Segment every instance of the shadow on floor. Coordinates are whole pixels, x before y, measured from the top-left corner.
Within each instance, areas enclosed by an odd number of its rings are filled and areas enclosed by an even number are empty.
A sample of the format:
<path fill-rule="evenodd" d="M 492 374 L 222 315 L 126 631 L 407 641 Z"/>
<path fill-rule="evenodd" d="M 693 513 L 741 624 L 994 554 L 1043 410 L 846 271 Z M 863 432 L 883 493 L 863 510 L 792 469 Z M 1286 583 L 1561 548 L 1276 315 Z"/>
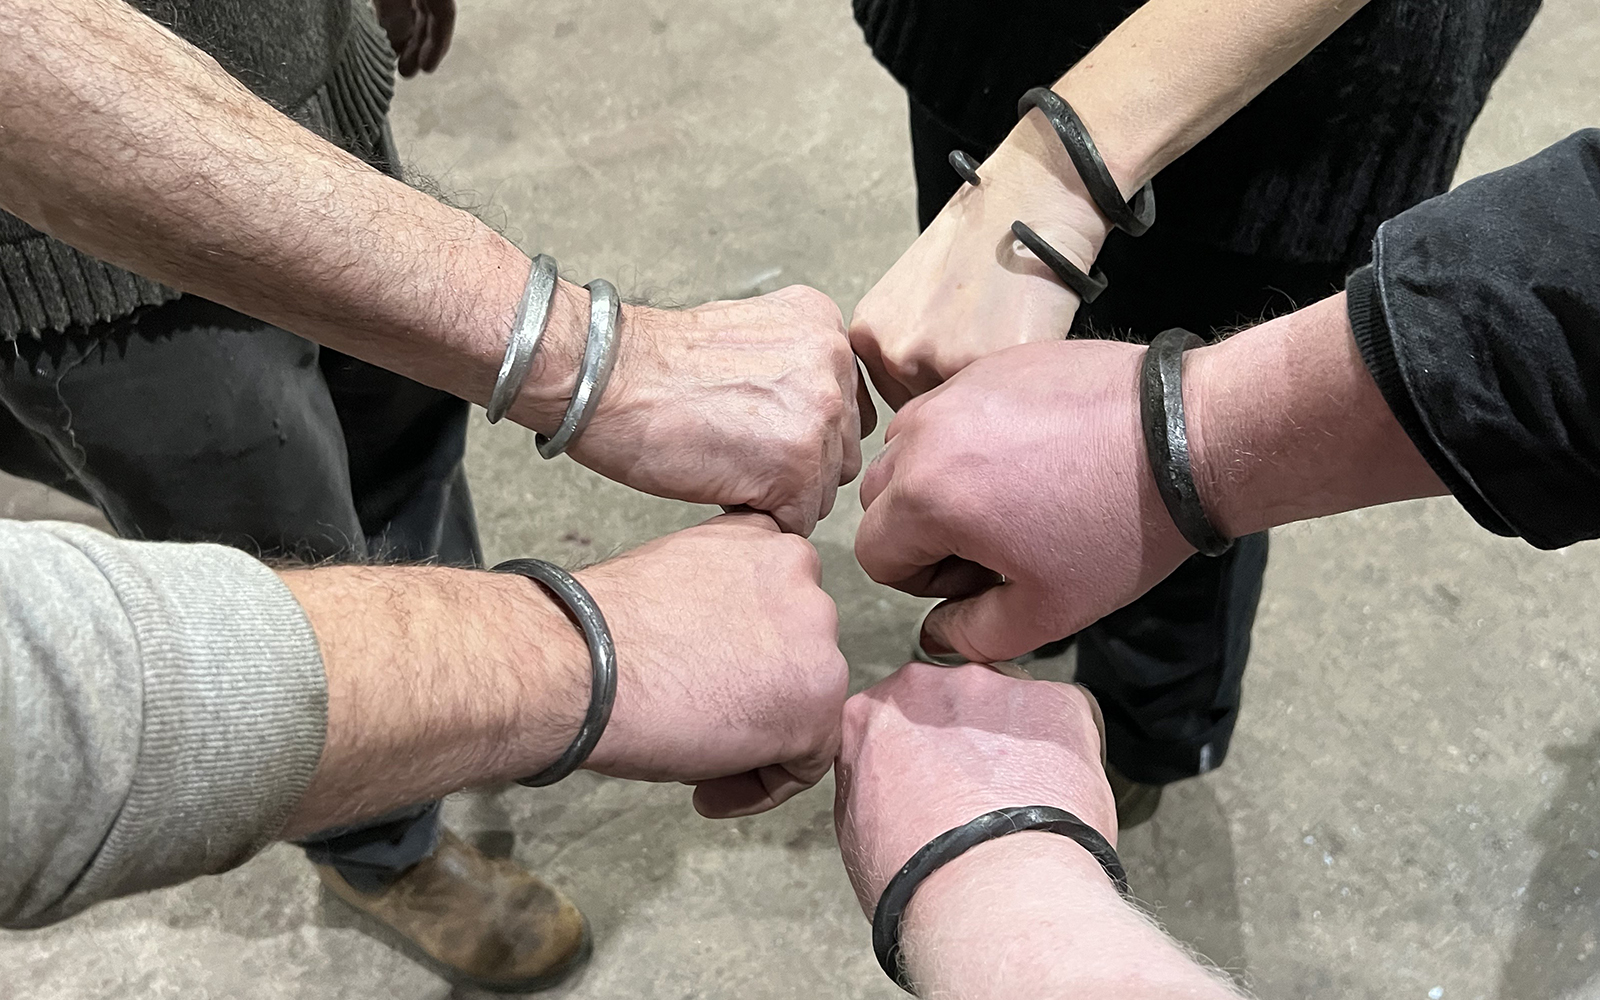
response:
<path fill-rule="evenodd" d="M 1241 927 L 1242 920 L 1236 886 L 1235 855 L 1227 816 L 1212 787 L 1203 778 L 1168 785 L 1158 813 L 1148 824 L 1126 831 L 1118 842 L 1135 894 L 1175 938 L 1183 942 L 1243 984 L 1246 970 L 1246 954 Z"/>
<path fill-rule="evenodd" d="M 1498 995 L 1503 1000 L 1531 997 L 1559 998 L 1576 992 L 1600 974 L 1600 854 L 1600 733 L 1599 729 L 1583 744 L 1551 744 L 1544 754 L 1566 772 L 1559 786 L 1552 791 L 1547 809 L 1532 826 L 1533 837 L 1543 846 L 1543 853 L 1528 884 L 1519 891 L 1521 925 L 1501 974 Z"/>

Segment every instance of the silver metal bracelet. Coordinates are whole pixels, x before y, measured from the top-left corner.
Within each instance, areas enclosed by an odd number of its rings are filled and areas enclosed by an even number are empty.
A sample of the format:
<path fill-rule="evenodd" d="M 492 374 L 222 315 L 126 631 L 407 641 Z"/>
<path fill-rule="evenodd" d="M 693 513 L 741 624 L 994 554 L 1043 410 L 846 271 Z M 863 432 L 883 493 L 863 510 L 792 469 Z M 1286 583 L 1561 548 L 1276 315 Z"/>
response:
<path fill-rule="evenodd" d="M 590 319 L 583 361 L 576 387 L 560 426 L 552 436 L 536 435 L 537 450 L 546 459 L 554 458 L 567 450 L 586 427 L 597 408 L 615 363 L 619 341 L 618 328 L 620 303 L 615 287 L 603 279 L 596 279 L 585 286 L 591 293 Z"/>
<path fill-rule="evenodd" d="M 508 342 L 504 358 L 487 407 L 487 420 L 494 424 L 504 417 L 520 392 L 549 320 L 554 295 L 557 285 L 557 261 L 548 255 L 540 254 L 534 258 Z"/>

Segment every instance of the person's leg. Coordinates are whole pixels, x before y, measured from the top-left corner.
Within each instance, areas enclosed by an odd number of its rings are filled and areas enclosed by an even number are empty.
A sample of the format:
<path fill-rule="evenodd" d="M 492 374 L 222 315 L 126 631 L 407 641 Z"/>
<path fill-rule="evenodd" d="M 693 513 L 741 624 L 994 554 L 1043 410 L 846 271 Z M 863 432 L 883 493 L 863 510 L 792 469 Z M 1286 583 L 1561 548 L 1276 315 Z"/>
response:
<path fill-rule="evenodd" d="M 477 526 L 464 468 L 466 430 L 470 407 L 465 401 L 338 352 L 323 350 L 321 357 L 322 371 L 345 434 L 353 499 L 373 558 L 382 561 L 433 561 L 452 566 L 479 566 L 483 561 Z"/>
<path fill-rule="evenodd" d="M 147 540 L 218 541 L 267 557 L 335 558 L 364 550 L 364 539 L 350 494 L 347 464 L 338 422 L 317 365 L 318 347 L 269 325 L 200 299 L 187 297 L 83 334 L 52 334 L 14 344 L 0 367 L 0 404 L 49 453 L 59 471 L 100 507 L 120 535 Z M 40 468 L 17 470 L 48 483 Z"/>
<path fill-rule="evenodd" d="M 0 367 L 0 404 L 31 446 L 0 449 L 7 468 L 58 481 L 68 475 L 101 507 L 118 531 L 131 537 L 223 541 L 266 556 L 482 562 L 461 462 L 468 407 L 446 395 L 320 349 L 274 327 L 200 300 L 183 299 L 104 329 L 14 345 L 11 362 Z M 438 803 L 426 803 L 361 825 L 316 835 L 303 844 L 329 891 L 401 934 L 410 950 L 456 981 L 497 989 L 529 989 L 561 979 L 588 954 L 584 917 L 565 896 L 508 860 L 489 858 L 440 827 Z"/>

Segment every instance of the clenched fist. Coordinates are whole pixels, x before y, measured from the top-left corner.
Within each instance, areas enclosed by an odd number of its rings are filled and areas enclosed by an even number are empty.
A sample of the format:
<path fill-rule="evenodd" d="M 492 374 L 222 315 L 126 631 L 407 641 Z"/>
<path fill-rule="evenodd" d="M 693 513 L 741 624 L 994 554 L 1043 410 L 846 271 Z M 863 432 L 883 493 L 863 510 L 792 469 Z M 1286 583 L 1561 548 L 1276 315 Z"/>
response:
<path fill-rule="evenodd" d="M 928 615 L 922 644 L 931 652 L 953 651 L 979 663 L 1011 658 L 1088 625 L 1150 589 L 1192 553 L 1162 503 L 1145 454 L 1140 418 L 1137 379 L 1143 348 L 1093 340 L 1023 345 L 986 357 L 900 411 L 888 429 L 886 448 L 867 471 L 860 494 L 866 510 L 855 541 L 858 560 L 872 579 L 918 595 L 951 598 Z"/>
<path fill-rule="evenodd" d="M 820 585 L 820 563 L 815 549 L 804 538 L 781 533 L 769 516 L 733 513 L 673 534 L 577 574 L 605 614 L 616 644 L 619 675 L 611 722 L 585 767 L 617 777 L 697 783 L 695 807 L 707 816 L 740 816 L 770 808 L 816 783 L 829 770 L 838 748 L 841 710 L 847 692 L 848 667 L 838 648 L 836 608 Z"/>
<path fill-rule="evenodd" d="M 792 286 L 754 299 L 714 302 L 678 312 L 629 307 L 623 317 L 624 346 L 596 416 L 572 450 L 573 458 L 607 477 L 646 492 L 691 502 L 750 508 L 770 513 L 785 530 L 805 535 L 832 509 L 837 488 L 851 481 L 861 468 L 860 439 L 875 426 L 875 416 L 849 345 L 838 308 L 825 294 L 804 286 Z"/>
<path fill-rule="evenodd" d="M 911 855 L 934 837 L 993 809 L 1044 804 L 1069 810 L 1115 843 L 1117 834 L 1114 801 L 1101 764 L 1101 736 L 1092 699 L 1081 687 L 1009 677 L 980 664 L 951 668 L 913 662 L 847 702 L 839 764 L 835 817 L 842 854 L 862 908 L 870 917 L 888 880 Z"/>
<path fill-rule="evenodd" d="M 375 0 L 377 14 L 397 58 L 397 68 L 401 75 L 408 78 L 414 76 L 419 70 L 430 73 L 435 70 L 450 47 L 456 15 L 455 0 Z"/>
<path fill-rule="evenodd" d="M 1014 219 L 1026 222 L 1083 270 L 1088 271 L 1108 231 L 1057 139 L 1037 111 L 1024 118 L 1004 144 L 979 168 L 982 184 L 962 187 L 929 227 L 858 304 L 850 329 L 850 340 L 882 396 L 896 410 L 987 354 L 1019 344 L 1063 339 L 1070 327 L 1080 301 L 1036 258 L 1015 243 L 1011 228 Z"/>

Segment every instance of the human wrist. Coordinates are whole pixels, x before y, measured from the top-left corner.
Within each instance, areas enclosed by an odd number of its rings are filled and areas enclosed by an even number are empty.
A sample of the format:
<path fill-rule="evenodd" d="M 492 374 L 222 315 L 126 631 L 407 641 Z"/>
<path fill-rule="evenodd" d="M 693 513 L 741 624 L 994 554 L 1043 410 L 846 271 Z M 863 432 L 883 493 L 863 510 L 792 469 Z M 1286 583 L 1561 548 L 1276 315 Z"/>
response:
<path fill-rule="evenodd" d="M 1040 113 L 1031 113 L 1022 117 L 1003 143 L 979 169 L 986 195 L 1007 198 L 1009 209 L 1084 272 L 1088 273 L 1112 227 L 1098 210 L 1059 138 Z"/>
<path fill-rule="evenodd" d="M 1185 360 L 1184 389 L 1191 457 L 1202 504 L 1217 528 L 1231 538 L 1291 522 L 1404 499 L 1442 494 L 1446 491 L 1400 427 L 1362 361 L 1350 329 L 1343 293 L 1213 345 L 1189 352 Z"/>
<path fill-rule="evenodd" d="M 532 359 L 524 382 L 508 414 L 518 423 L 542 434 L 551 435 L 560 425 L 575 388 L 587 338 L 589 319 L 589 293 L 583 288 L 565 280 L 558 280 L 551 302 L 548 320 Z M 506 337 L 509 333 L 516 306 L 505 320 Z M 525 282 L 529 268 L 521 270 Z"/>
<path fill-rule="evenodd" d="M 1127 908 L 1102 867 L 1087 850 L 1069 837 L 1029 830 L 979 844 L 928 876 L 918 888 L 902 918 L 900 943 L 909 979 L 929 994 L 979 998 L 1027 995 L 1036 987 L 1052 982 L 1061 969 L 1061 951 L 1039 934 L 1041 919 L 1054 912 L 1069 912 L 1074 920 L 1095 921 L 1097 915 Z"/>
<path fill-rule="evenodd" d="M 1094 142 L 1112 176 L 1125 197 L 1130 197 L 1158 171 L 1165 147 L 1170 144 L 1159 121 L 1151 120 L 1151 116 L 1130 114 L 1124 89 L 1119 86 L 1108 89 L 1099 83 L 1091 54 L 1051 88 L 1074 108 Z"/>

